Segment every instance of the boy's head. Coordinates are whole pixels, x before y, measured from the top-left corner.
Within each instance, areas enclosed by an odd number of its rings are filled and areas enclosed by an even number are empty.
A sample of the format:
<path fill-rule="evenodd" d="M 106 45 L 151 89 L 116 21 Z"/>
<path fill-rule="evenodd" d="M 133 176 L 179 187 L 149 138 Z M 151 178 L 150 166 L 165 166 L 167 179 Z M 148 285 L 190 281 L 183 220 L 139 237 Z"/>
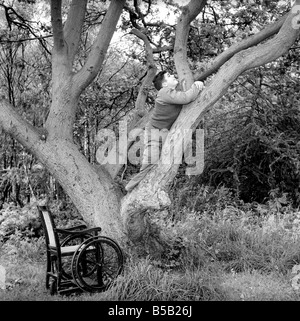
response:
<path fill-rule="evenodd" d="M 160 90 L 163 86 L 163 81 L 164 83 L 165 73 L 166 75 L 167 71 L 161 71 L 154 77 L 153 81 L 154 87 L 158 90 Z"/>
<path fill-rule="evenodd" d="M 154 82 L 154 87 L 158 90 L 166 86 L 173 88 L 174 88 L 177 86 L 178 82 L 174 75 L 170 75 L 167 71 L 161 71 L 154 77 L 153 84 Z"/>

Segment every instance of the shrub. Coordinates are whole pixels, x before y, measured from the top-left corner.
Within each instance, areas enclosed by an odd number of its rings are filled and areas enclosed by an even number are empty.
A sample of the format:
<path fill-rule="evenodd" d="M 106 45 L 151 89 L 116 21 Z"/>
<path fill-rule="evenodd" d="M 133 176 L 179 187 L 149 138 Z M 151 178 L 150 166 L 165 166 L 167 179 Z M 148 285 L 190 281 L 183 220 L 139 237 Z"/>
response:
<path fill-rule="evenodd" d="M 29 203 L 22 208 L 11 203 L 9 204 L 4 204 L 2 209 L 0 211 L 0 241 L 4 241 L 8 239 L 12 235 L 21 232 L 22 235 L 26 237 L 40 236 L 41 228 L 41 223 L 40 223 L 37 210 L 34 204 Z"/>
<path fill-rule="evenodd" d="M 300 133 L 300 113 L 297 100 L 299 85 L 296 79 L 299 75 L 289 68 L 285 69 L 284 74 L 279 77 L 274 71 L 281 67 L 282 61 L 271 66 L 267 66 L 249 71 L 232 85 L 228 92 L 205 117 L 204 123 L 206 128 L 205 143 L 205 165 L 204 172 L 198 176 L 198 182 L 217 187 L 220 183 L 231 189 L 246 202 L 266 202 L 269 198 L 271 191 L 278 188 L 281 193 L 287 193 L 296 208 L 300 203 L 300 196 L 299 185 L 300 181 L 299 168 L 300 151 L 299 147 Z"/>

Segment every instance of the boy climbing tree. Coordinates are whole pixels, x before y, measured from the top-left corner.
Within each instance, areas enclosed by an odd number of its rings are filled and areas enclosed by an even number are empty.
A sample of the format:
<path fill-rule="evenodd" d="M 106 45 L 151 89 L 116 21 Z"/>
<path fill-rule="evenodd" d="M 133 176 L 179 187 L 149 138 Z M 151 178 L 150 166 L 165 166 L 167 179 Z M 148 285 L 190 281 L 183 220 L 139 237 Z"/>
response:
<path fill-rule="evenodd" d="M 188 104 L 194 101 L 204 87 L 203 81 L 195 81 L 189 90 L 183 91 L 175 89 L 178 87 L 178 81 L 174 75 L 170 74 L 166 71 L 160 71 L 155 77 L 153 81 L 155 87 L 158 91 L 157 97 L 155 101 L 155 108 L 149 123 L 145 131 L 145 147 L 142 160 L 142 165 L 139 173 L 129 181 L 125 188 L 129 192 L 138 185 L 152 167 L 159 159 L 162 147 L 167 137 L 168 132 L 177 118 L 181 110 L 183 105 Z"/>

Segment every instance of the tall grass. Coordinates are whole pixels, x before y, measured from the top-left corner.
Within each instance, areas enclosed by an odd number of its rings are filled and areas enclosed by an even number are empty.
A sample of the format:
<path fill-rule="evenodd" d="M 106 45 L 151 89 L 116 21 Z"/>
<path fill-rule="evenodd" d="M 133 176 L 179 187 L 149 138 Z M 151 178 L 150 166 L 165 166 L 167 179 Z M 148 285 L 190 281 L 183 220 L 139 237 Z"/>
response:
<path fill-rule="evenodd" d="M 224 299 L 224 295 L 221 290 L 218 284 L 218 279 L 215 275 L 211 275 L 203 269 L 186 270 L 184 273 L 179 271 L 165 270 L 157 266 L 148 259 L 144 259 L 137 262 L 130 262 L 126 269 L 124 275 L 118 278 L 111 289 L 106 294 L 106 299 L 110 300 L 133 301 L 137 300 L 148 301 L 177 301 L 220 300 Z"/>
<path fill-rule="evenodd" d="M 0 291 L 0 300 L 72 300 L 169 301 L 187 301 L 262 300 L 300 300 L 300 292 L 292 284 L 292 268 L 300 264 L 300 250 L 299 246 L 300 228 L 300 212 L 291 208 L 289 204 L 275 199 L 265 205 L 255 204 L 243 204 L 230 198 L 226 190 L 215 192 L 218 197 L 210 197 L 210 205 L 198 203 L 199 193 L 189 199 L 185 207 L 177 208 L 175 217 L 174 208 L 167 211 L 152 214 L 150 218 L 163 228 L 170 240 L 170 248 L 166 256 L 161 259 L 140 258 L 128 252 L 128 257 L 124 271 L 106 292 L 66 297 L 49 295 L 45 289 L 45 250 L 43 237 L 35 238 L 23 237 L 21 233 L 14 233 L 0 248 L 0 264 L 7 268 L 7 289 Z"/>

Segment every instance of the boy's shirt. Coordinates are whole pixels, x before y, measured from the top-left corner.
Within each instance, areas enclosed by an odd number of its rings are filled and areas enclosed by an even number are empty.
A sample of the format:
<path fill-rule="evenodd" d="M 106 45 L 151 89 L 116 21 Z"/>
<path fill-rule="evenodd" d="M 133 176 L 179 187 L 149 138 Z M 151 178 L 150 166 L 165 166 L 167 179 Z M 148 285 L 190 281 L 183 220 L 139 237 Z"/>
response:
<path fill-rule="evenodd" d="M 150 122 L 151 126 L 160 129 L 170 129 L 172 125 L 177 118 L 182 108 L 182 106 L 191 102 L 196 99 L 200 91 L 197 87 L 193 84 L 189 90 L 184 92 L 182 91 L 177 91 L 168 87 L 164 87 L 158 92 L 157 97 L 155 101 L 155 105 L 153 115 Z"/>

